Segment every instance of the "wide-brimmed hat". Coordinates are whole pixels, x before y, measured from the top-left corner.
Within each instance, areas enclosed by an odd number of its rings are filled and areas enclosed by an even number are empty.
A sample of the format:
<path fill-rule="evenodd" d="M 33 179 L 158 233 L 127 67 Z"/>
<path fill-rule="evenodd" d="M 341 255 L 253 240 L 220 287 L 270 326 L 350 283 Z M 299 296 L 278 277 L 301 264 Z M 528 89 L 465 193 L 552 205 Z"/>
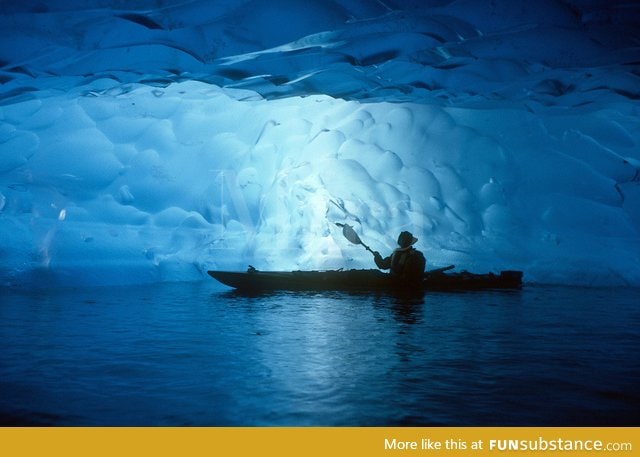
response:
<path fill-rule="evenodd" d="M 400 247 L 405 248 L 410 246 L 414 244 L 418 241 L 418 239 L 414 237 L 411 232 L 406 231 L 402 231 L 404 232 L 401 232 L 398 238 L 397 242 Z"/>

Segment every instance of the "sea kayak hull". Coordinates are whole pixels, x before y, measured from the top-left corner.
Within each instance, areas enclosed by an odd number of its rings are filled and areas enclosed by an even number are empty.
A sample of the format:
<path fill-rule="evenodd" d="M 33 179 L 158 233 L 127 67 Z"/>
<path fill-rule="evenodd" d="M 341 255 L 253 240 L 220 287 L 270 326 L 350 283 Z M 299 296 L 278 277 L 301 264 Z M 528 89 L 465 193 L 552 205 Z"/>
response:
<path fill-rule="evenodd" d="M 369 291 L 373 292 L 407 290 L 407 285 L 399 283 L 390 275 L 379 270 L 348 270 L 279 272 L 251 270 L 246 272 L 216 271 L 208 271 L 208 274 L 220 282 L 235 289 L 249 291 L 280 290 L 307 291 L 325 291 L 329 290 L 344 291 Z M 522 271 L 503 271 L 499 274 L 452 273 L 437 272 L 433 273 L 425 273 L 425 277 L 421 284 L 414 285 L 410 288 L 418 291 L 443 290 L 519 289 L 522 285 Z"/>

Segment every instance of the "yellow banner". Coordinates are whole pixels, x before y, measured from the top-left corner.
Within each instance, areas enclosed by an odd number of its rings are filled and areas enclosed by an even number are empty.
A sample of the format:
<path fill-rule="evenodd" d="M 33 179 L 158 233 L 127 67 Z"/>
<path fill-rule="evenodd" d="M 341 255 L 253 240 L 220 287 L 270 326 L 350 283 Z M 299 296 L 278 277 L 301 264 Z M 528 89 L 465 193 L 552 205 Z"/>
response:
<path fill-rule="evenodd" d="M 328 456 L 406 457 L 467 456 L 592 456 L 605 455 L 640 456 L 640 428 L 572 428 L 520 427 L 508 428 L 488 427 L 396 428 L 392 427 L 350 428 L 158 428 L 0 428 L 0 448 L 3 456 L 63 456 L 67 457 L 120 456 L 208 456 Z"/>

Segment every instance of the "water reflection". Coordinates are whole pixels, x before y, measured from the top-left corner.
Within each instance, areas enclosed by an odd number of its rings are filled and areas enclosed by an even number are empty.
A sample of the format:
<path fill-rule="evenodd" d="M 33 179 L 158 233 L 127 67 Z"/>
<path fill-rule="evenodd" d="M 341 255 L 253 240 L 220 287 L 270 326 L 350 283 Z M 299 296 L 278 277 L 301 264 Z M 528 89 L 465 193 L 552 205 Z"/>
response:
<path fill-rule="evenodd" d="M 169 285 L 157 287 L 3 295 L 0 318 L 0 417 L 15 425 L 47 422 L 51 425 L 584 425 L 640 424 L 640 400 L 636 391 L 640 376 L 636 355 L 640 349 L 638 295 L 625 291 L 601 293 L 570 289 L 534 289 L 513 293 L 428 294 L 417 297 L 332 292 L 314 293 L 282 292 L 251 294 L 208 289 L 202 285 Z"/>
<path fill-rule="evenodd" d="M 425 300 L 423 296 L 415 296 L 405 295 L 403 296 L 396 296 L 384 299 L 381 301 L 387 306 L 389 306 L 397 321 L 406 324 L 416 324 L 422 321 Z"/>

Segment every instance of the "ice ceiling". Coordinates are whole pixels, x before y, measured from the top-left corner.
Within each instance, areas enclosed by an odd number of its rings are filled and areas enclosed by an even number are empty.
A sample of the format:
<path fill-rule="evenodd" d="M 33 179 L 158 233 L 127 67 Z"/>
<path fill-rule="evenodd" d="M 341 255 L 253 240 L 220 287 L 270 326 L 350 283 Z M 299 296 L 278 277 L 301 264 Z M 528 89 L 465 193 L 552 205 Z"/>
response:
<path fill-rule="evenodd" d="M 543 283 L 640 286 L 640 8 L 635 2 L 587 0 L 401 1 L 356 0 L 154 1 L 42 1 L 0 2 L 0 285 L 22 286 L 61 284 L 112 284 L 201 279 L 206 269 L 245 269 L 248 263 L 262 269 L 374 268 L 370 254 L 345 240 L 333 222 L 349 222 L 371 247 L 389 253 L 401 229 L 414 232 L 431 268 L 449 264 L 473 271 L 523 269 L 526 280 Z"/>

